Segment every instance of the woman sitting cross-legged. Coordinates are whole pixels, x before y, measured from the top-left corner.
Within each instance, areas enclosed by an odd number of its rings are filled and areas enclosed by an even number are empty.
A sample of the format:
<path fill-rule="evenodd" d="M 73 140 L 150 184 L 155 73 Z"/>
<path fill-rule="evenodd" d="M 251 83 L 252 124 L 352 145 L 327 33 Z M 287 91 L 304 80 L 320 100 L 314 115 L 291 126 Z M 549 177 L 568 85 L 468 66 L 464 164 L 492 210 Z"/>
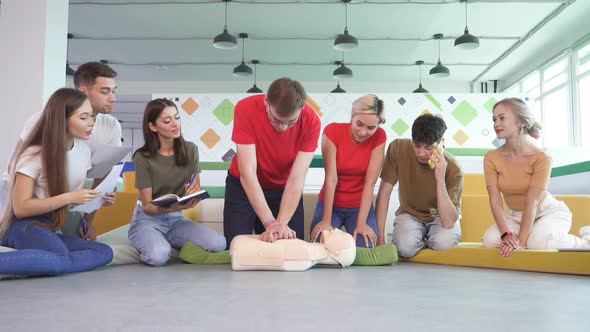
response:
<path fill-rule="evenodd" d="M 136 174 L 135 184 L 139 191 L 141 203 L 137 205 L 133 214 L 128 236 L 132 244 L 140 253 L 140 259 L 143 263 L 153 266 L 162 266 L 171 258 L 172 248 L 180 248 L 187 242 L 191 242 L 209 251 L 220 251 L 225 249 L 226 243 L 224 236 L 207 227 L 189 220 L 182 216 L 182 210 L 194 207 L 199 201 L 194 199 L 182 205 L 175 203 L 169 206 L 156 206 L 150 201 L 166 194 L 175 194 L 180 197 L 200 191 L 199 171 L 200 172 L 197 146 L 193 143 L 185 141 L 181 134 L 180 115 L 174 103 L 166 99 L 154 99 L 146 105 L 143 121 L 144 146 L 135 151 L 133 160 L 135 164 Z"/>
<path fill-rule="evenodd" d="M 64 88 L 58 90 L 50 97 L 40 118 L 31 133 L 14 153 L 9 169 L 10 181 L 8 187 L 14 190 L 7 192 L 6 208 L 0 223 L 0 244 L 19 250 L 0 253 L 0 274 L 23 275 L 27 276 L 42 275 L 54 275 L 91 270 L 109 263 L 113 257 L 111 248 L 106 245 L 72 236 L 54 233 L 63 227 L 70 204 L 84 204 L 100 195 L 98 191 L 82 189 L 87 172 L 91 167 L 91 153 L 89 148 L 82 140 L 88 140 L 94 125 L 91 105 L 85 94 L 77 90 Z"/>

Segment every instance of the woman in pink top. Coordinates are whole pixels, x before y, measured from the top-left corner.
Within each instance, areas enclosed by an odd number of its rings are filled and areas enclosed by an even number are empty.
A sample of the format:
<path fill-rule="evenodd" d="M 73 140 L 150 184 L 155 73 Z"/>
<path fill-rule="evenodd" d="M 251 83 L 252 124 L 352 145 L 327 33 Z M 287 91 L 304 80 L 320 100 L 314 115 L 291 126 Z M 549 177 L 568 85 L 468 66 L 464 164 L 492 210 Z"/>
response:
<path fill-rule="evenodd" d="M 499 247 L 502 255 L 507 256 L 514 250 L 522 248 L 537 249 L 550 249 L 583 247 L 590 248 L 590 226 L 581 227 L 582 239 L 568 233 L 571 227 L 572 215 L 565 203 L 557 200 L 546 191 L 551 171 L 551 158 L 535 145 L 528 137 L 539 138 L 541 125 L 535 121 L 526 104 L 521 100 L 513 97 L 499 101 L 494 107 L 493 112 L 494 129 L 498 139 L 505 139 L 505 144 L 499 148 L 488 152 L 484 158 L 484 171 L 490 205 L 495 222 L 483 235 L 483 243 L 485 247 Z M 503 206 L 503 197 L 509 209 L 505 214 Z"/>

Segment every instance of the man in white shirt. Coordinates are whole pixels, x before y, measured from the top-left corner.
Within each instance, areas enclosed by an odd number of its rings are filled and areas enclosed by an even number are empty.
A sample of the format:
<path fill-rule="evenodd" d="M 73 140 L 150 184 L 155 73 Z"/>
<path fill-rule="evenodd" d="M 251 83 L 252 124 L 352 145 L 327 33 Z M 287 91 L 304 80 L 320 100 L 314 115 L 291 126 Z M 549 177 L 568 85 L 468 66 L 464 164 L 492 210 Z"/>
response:
<path fill-rule="evenodd" d="M 95 118 L 95 124 L 91 135 L 87 142 L 93 154 L 97 144 L 104 144 L 121 146 L 122 142 L 121 138 L 122 134 L 121 126 L 117 119 L 111 115 L 113 104 L 115 100 L 116 81 L 117 73 L 107 65 L 99 62 L 88 62 L 79 66 L 74 75 L 74 82 L 75 88 L 85 93 L 89 98 Z M 39 112 L 30 117 L 25 124 L 13 152 L 17 150 L 30 133 L 43 112 Z M 78 230 L 80 220 L 79 216 L 69 214 L 68 219 L 62 231 L 66 234 L 82 236 Z M 8 173 L 5 171 L 0 182 L 0 211 L 3 207 L 5 200 L 6 186 L 8 179 Z M 92 239 L 96 238 L 96 231 L 92 223 L 93 214 L 86 216 L 88 232 L 86 237 Z M 103 179 L 96 179 L 92 187 L 96 187 Z M 114 195 L 108 197 L 112 204 L 114 201 Z"/>

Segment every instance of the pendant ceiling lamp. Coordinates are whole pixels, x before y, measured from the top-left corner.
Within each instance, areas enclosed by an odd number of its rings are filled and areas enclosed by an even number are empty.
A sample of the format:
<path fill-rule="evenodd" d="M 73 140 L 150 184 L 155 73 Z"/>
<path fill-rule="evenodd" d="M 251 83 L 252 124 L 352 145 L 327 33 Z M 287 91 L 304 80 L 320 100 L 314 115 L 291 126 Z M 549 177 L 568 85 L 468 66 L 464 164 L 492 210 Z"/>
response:
<path fill-rule="evenodd" d="M 341 51 L 347 51 L 352 49 L 358 47 L 358 39 L 353 36 L 349 34 L 347 21 L 348 17 L 347 12 L 347 5 L 352 0 L 341 0 L 345 6 L 345 28 L 343 34 L 339 34 L 334 42 L 334 49 Z"/>
<path fill-rule="evenodd" d="M 225 18 L 224 31 L 220 34 L 215 37 L 213 44 L 215 48 L 224 49 L 232 49 L 237 47 L 237 38 L 232 35 L 228 32 L 227 23 L 227 18 L 228 2 L 232 0 L 221 0 L 225 2 Z"/>
<path fill-rule="evenodd" d="M 465 25 L 464 34 L 456 39 L 453 45 L 459 49 L 468 50 L 477 48 L 480 46 L 479 42 L 479 38 L 475 36 L 470 34 L 467 24 L 467 0 L 464 0 L 465 4 Z"/>
<path fill-rule="evenodd" d="M 259 60 L 252 60 L 252 64 L 254 64 L 254 81 L 253 85 L 249 90 L 248 88 L 247 93 L 262 93 L 263 91 L 259 88 L 257 87 L 256 83 L 257 73 L 257 69 L 256 65 L 260 63 Z"/>
<path fill-rule="evenodd" d="M 450 74 L 450 70 L 441 63 L 440 56 L 440 41 L 443 37 L 443 34 L 435 34 L 433 39 L 436 39 L 438 43 L 438 61 L 436 66 L 432 68 L 431 68 L 429 72 L 430 76 L 437 78 L 444 78 L 449 76 Z"/>
<path fill-rule="evenodd" d="M 239 36 L 242 40 L 242 59 L 241 64 L 240 64 L 233 69 L 233 75 L 236 77 L 244 77 L 249 76 L 253 74 L 252 68 L 247 65 L 246 65 L 244 56 L 245 48 L 245 39 L 249 37 L 247 33 L 240 33 Z"/>
<path fill-rule="evenodd" d="M 338 80 L 343 79 L 348 79 L 353 77 L 353 75 L 352 70 L 345 66 L 343 62 L 341 61 L 336 61 L 335 64 L 340 66 L 338 68 L 333 71 L 333 78 Z"/>
<path fill-rule="evenodd" d="M 422 69 L 421 71 L 422 66 L 424 63 L 425 62 L 421 60 L 417 60 L 419 61 L 416 61 L 416 65 L 418 65 L 420 69 L 419 72 L 420 72 L 419 81 L 419 87 L 412 92 L 415 93 L 428 93 L 429 91 L 424 88 L 423 88 L 421 80 L 422 76 Z"/>
<path fill-rule="evenodd" d="M 333 93 L 346 93 L 346 91 L 340 87 L 339 81 L 337 84 L 337 87 L 330 92 Z"/>

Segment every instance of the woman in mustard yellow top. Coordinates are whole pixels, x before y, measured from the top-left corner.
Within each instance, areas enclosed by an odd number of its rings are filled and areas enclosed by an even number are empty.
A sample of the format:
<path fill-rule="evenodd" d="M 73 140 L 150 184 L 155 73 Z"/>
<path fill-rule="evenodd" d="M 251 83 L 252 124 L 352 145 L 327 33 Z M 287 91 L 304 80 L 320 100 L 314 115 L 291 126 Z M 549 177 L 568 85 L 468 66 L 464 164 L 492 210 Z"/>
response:
<path fill-rule="evenodd" d="M 557 200 L 546 191 L 551 171 L 551 158 L 534 144 L 528 137 L 539 138 L 541 125 L 535 121 L 526 104 L 522 100 L 515 98 L 507 98 L 496 103 L 493 110 L 494 129 L 498 139 L 505 139 L 505 144 L 499 148 L 488 152 L 484 158 L 484 171 L 490 206 L 495 222 L 483 235 L 483 243 L 485 247 L 499 247 L 502 255 L 507 256 L 514 250 L 522 248 L 537 249 L 549 249 L 583 247 L 590 248 L 590 227 L 583 227 L 581 231 L 582 239 L 568 233 L 571 227 L 572 215 L 565 203 Z M 502 196 L 509 209 L 504 213 Z"/>

